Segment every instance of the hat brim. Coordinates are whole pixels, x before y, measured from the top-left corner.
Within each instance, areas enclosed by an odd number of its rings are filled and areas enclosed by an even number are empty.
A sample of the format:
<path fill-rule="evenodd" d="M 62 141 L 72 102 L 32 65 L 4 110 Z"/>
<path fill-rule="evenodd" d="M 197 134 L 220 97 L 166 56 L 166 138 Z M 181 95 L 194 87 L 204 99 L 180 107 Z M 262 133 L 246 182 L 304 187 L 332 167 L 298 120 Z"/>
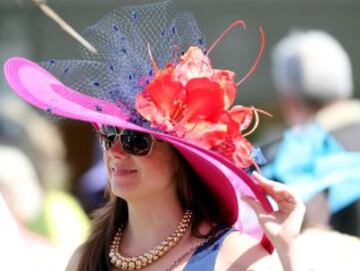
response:
<path fill-rule="evenodd" d="M 27 59 L 19 57 L 15 57 L 6 61 L 4 68 L 5 77 L 12 89 L 23 99 L 36 107 L 58 116 L 99 124 L 111 125 L 123 128 L 146 132 L 173 145 L 185 158 L 204 182 L 221 206 L 228 223 L 260 240 L 269 253 L 273 251 L 273 247 L 265 235 L 256 218 L 254 211 L 245 203 L 241 199 L 241 195 L 255 197 L 263 206 L 266 211 L 272 211 L 272 208 L 261 187 L 243 170 L 237 167 L 230 161 L 218 154 L 203 148 L 177 137 L 144 128 L 127 121 L 128 115 L 116 106 L 106 101 L 82 94 L 66 86 L 46 70 L 37 64 Z"/>

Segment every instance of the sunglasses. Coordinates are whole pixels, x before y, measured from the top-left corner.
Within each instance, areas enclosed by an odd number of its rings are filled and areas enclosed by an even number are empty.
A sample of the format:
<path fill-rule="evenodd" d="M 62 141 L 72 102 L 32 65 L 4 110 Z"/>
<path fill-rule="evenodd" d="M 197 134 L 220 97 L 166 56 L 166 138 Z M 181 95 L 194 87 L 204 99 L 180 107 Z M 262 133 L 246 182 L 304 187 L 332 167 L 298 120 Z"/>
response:
<path fill-rule="evenodd" d="M 151 152 L 155 139 L 152 135 L 145 133 L 140 132 L 126 129 L 120 129 L 116 127 L 103 125 L 98 128 L 100 140 L 102 150 L 108 150 L 113 147 L 113 146 L 118 140 L 121 145 L 122 149 L 127 153 L 131 155 L 140 156 L 146 156 Z"/>

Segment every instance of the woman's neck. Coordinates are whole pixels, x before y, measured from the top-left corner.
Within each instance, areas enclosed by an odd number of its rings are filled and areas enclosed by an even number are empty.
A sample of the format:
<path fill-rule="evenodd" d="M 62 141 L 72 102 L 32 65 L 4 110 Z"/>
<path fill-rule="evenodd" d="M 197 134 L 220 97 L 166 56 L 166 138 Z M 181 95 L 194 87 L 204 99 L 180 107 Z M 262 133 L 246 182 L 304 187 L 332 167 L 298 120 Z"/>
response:
<path fill-rule="evenodd" d="M 129 213 L 128 223 L 124 230 L 120 248 L 126 248 L 127 249 L 122 249 L 124 253 L 133 256 L 140 255 L 158 245 L 167 237 L 173 233 L 178 225 L 184 213 L 176 196 L 171 193 L 171 195 L 163 195 L 149 198 L 145 197 L 138 201 L 134 202 L 128 202 L 128 215 Z"/>

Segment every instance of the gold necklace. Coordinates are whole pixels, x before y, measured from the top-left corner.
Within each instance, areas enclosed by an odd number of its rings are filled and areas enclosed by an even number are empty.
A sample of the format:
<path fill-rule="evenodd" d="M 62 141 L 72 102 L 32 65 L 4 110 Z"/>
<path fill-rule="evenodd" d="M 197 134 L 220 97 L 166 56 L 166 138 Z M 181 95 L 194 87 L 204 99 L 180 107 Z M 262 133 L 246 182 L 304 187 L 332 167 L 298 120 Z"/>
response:
<path fill-rule="evenodd" d="M 124 225 L 120 226 L 114 238 L 110 247 L 110 251 L 109 255 L 111 263 L 115 265 L 117 268 L 121 268 L 123 270 L 138 270 L 143 268 L 153 262 L 157 260 L 178 243 L 181 238 L 182 238 L 189 227 L 192 215 L 192 213 L 190 210 L 186 210 L 178 226 L 175 231 L 158 245 L 152 249 L 140 256 L 134 257 L 126 257 L 121 255 L 119 251 L 119 246 L 121 239 L 123 233 Z"/>

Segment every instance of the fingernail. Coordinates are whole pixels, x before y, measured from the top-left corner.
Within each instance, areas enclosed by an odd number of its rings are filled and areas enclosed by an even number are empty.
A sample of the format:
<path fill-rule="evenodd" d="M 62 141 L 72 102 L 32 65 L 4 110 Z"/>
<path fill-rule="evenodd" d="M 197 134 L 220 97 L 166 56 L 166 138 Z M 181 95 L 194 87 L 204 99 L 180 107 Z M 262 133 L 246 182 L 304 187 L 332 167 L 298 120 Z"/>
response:
<path fill-rule="evenodd" d="M 244 201 L 252 201 L 255 199 L 253 197 L 249 196 L 241 196 L 241 198 L 240 199 Z"/>

